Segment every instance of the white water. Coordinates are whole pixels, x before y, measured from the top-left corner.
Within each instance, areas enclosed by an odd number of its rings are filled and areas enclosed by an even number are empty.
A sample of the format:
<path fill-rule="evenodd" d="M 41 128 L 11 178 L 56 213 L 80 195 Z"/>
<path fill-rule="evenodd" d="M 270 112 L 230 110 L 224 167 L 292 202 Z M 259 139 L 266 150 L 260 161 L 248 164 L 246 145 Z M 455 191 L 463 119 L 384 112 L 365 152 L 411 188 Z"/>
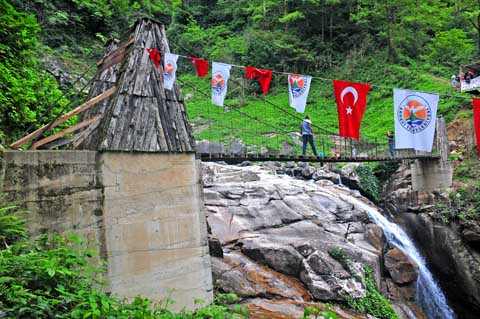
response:
<path fill-rule="evenodd" d="M 355 205 L 367 211 L 371 219 L 382 228 L 388 242 L 395 246 L 412 259 L 418 266 L 419 273 L 416 286 L 416 301 L 422 308 L 429 319 L 454 319 L 455 315 L 447 303 L 445 296 L 428 269 L 424 260 L 406 233 L 397 225 L 389 221 L 375 209 L 356 199 L 349 198 L 349 201 L 355 201 Z"/>

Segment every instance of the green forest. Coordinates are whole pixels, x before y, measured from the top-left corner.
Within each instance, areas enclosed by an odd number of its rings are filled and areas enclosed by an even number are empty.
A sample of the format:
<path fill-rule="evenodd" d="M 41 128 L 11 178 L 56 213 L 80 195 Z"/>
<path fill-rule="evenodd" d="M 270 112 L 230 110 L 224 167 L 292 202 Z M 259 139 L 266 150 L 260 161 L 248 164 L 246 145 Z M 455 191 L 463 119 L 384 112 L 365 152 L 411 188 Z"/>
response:
<path fill-rule="evenodd" d="M 329 132 L 337 132 L 338 126 L 331 78 L 370 83 L 374 86 L 369 95 L 368 106 L 360 132 L 366 136 L 383 136 L 385 131 L 393 128 L 393 113 L 392 88 L 396 87 L 458 95 L 440 98 L 439 113 L 451 121 L 464 108 L 468 117 L 471 103 L 467 94 L 463 99 L 449 84 L 450 75 L 458 73 L 460 65 L 477 60 L 480 50 L 480 2 L 470 0 L 391 0 L 381 1 L 359 0 L 306 0 L 302 1 L 244 0 L 193 1 L 117 0 L 25 0 L 1 0 L 0 42 L 0 143 L 7 144 L 78 105 L 85 96 L 86 89 L 74 81 L 79 77 L 91 78 L 94 73 L 89 67 L 102 56 L 103 44 L 109 37 L 120 38 L 129 31 L 129 26 L 142 16 L 150 17 L 166 23 L 172 52 L 205 58 L 209 60 L 316 76 L 324 79 L 314 79 L 310 93 L 307 110 L 316 125 Z M 179 78 L 184 94 L 191 96 L 186 105 L 193 125 L 208 125 L 196 135 L 198 139 L 226 140 L 232 127 L 241 128 L 245 139 L 254 134 L 267 135 L 279 127 L 286 131 L 297 131 L 298 121 L 285 113 L 278 114 L 280 108 L 289 110 L 285 76 L 274 75 L 270 92 L 264 98 L 257 83 L 245 80 L 242 71 L 233 71 L 233 79 L 226 103 L 227 107 L 242 108 L 244 113 L 263 117 L 267 123 L 254 128 L 232 112 L 228 113 L 211 105 L 208 96 L 195 93 L 200 90 L 209 94 L 209 78 L 196 80 L 192 67 L 180 61 Z M 58 83 L 56 77 L 44 66 L 53 56 L 69 71 L 70 83 Z"/>

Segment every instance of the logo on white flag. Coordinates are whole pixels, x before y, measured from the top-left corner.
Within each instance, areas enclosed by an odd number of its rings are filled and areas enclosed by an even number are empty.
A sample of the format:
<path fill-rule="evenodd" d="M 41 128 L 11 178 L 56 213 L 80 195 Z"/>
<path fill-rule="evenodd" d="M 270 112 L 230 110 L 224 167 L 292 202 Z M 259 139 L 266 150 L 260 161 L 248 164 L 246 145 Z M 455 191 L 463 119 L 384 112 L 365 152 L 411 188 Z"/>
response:
<path fill-rule="evenodd" d="M 225 91 L 226 87 L 226 83 L 225 78 L 226 78 L 225 73 L 224 75 L 222 71 L 216 71 L 212 76 L 212 90 L 213 94 L 220 95 Z"/>
<path fill-rule="evenodd" d="M 296 109 L 298 112 L 303 113 L 305 109 L 306 102 L 308 97 L 309 89 L 310 87 L 311 77 L 297 74 L 289 74 L 288 76 L 289 94 L 289 98 L 290 106 Z"/>
<path fill-rule="evenodd" d="M 398 120 L 401 125 L 410 132 L 414 134 L 418 133 L 426 129 L 429 125 L 432 119 L 432 109 L 426 99 L 420 96 L 416 95 L 409 95 L 401 102 L 398 108 L 397 115 Z"/>
<path fill-rule="evenodd" d="M 223 106 L 225 97 L 227 92 L 227 85 L 229 78 L 231 65 L 216 62 L 212 62 L 212 80 L 211 84 L 212 90 L 212 104 L 220 106 Z"/>
<path fill-rule="evenodd" d="M 170 90 L 172 89 L 174 84 L 175 80 L 177 65 L 178 55 L 169 53 L 165 53 L 164 68 L 164 88 Z"/>
<path fill-rule="evenodd" d="M 394 104 L 395 108 L 394 112 L 395 124 L 395 145 L 397 149 L 412 148 L 419 151 L 424 151 L 431 152 L 433 144 L 433 140 L 435 132 L 437 110 L 439 97 L 438 95 L 399 89 L 394 89 Z"/>

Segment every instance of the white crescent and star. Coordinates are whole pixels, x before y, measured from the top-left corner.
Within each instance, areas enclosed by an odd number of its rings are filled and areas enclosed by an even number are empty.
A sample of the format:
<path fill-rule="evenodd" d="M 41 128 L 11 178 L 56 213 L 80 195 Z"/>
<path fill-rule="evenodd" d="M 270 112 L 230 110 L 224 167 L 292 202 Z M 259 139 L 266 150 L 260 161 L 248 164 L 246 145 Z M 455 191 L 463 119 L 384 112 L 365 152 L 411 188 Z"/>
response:
<path fill-rule="evenodd" d="M 353 111 L 352 106 L 354 106 L 356 103 L 358 99 L 358 94 L 357 90 L 353 87 L 351 86 L 347 86 L 349 87 L 346 87 L 342 90 L 340 98 L 341 98 L 341 102 L 344 103 L 344 97 L 347 93 L 351 93 L 354 97 L 353 105 L 346 108 L 346 113 L 350 115 L 351 115 Z"/>

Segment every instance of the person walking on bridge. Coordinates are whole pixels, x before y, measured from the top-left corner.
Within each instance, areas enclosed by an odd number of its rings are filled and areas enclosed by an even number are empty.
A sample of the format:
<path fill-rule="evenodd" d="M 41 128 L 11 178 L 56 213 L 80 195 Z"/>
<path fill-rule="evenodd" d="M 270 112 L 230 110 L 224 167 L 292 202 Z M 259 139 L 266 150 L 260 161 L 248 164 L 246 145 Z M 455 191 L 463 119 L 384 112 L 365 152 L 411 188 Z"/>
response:
<path fill-rule="evenodd" d="M 306 115 L 304 120 L 302 121 L 301 126 L 301 131 L 303 142 L 302 151 L 302 155 L 306 155 L 306 151 L 307 145 L 308 142 L 311 146 L 314 156 L 317 156 L 317 153 L 316 148 L 314 142 L 314 138 L 313 140 L 314 135 L 312 127 L 312 123 L 308 115 Z"/>
<path fill-rule="evenodd" d="M 387 135 L 389 148 L 390 157 L 392 158 L 395 157 L 395 146 L 394 135 L 392 131 L 387 131 Z"/>

